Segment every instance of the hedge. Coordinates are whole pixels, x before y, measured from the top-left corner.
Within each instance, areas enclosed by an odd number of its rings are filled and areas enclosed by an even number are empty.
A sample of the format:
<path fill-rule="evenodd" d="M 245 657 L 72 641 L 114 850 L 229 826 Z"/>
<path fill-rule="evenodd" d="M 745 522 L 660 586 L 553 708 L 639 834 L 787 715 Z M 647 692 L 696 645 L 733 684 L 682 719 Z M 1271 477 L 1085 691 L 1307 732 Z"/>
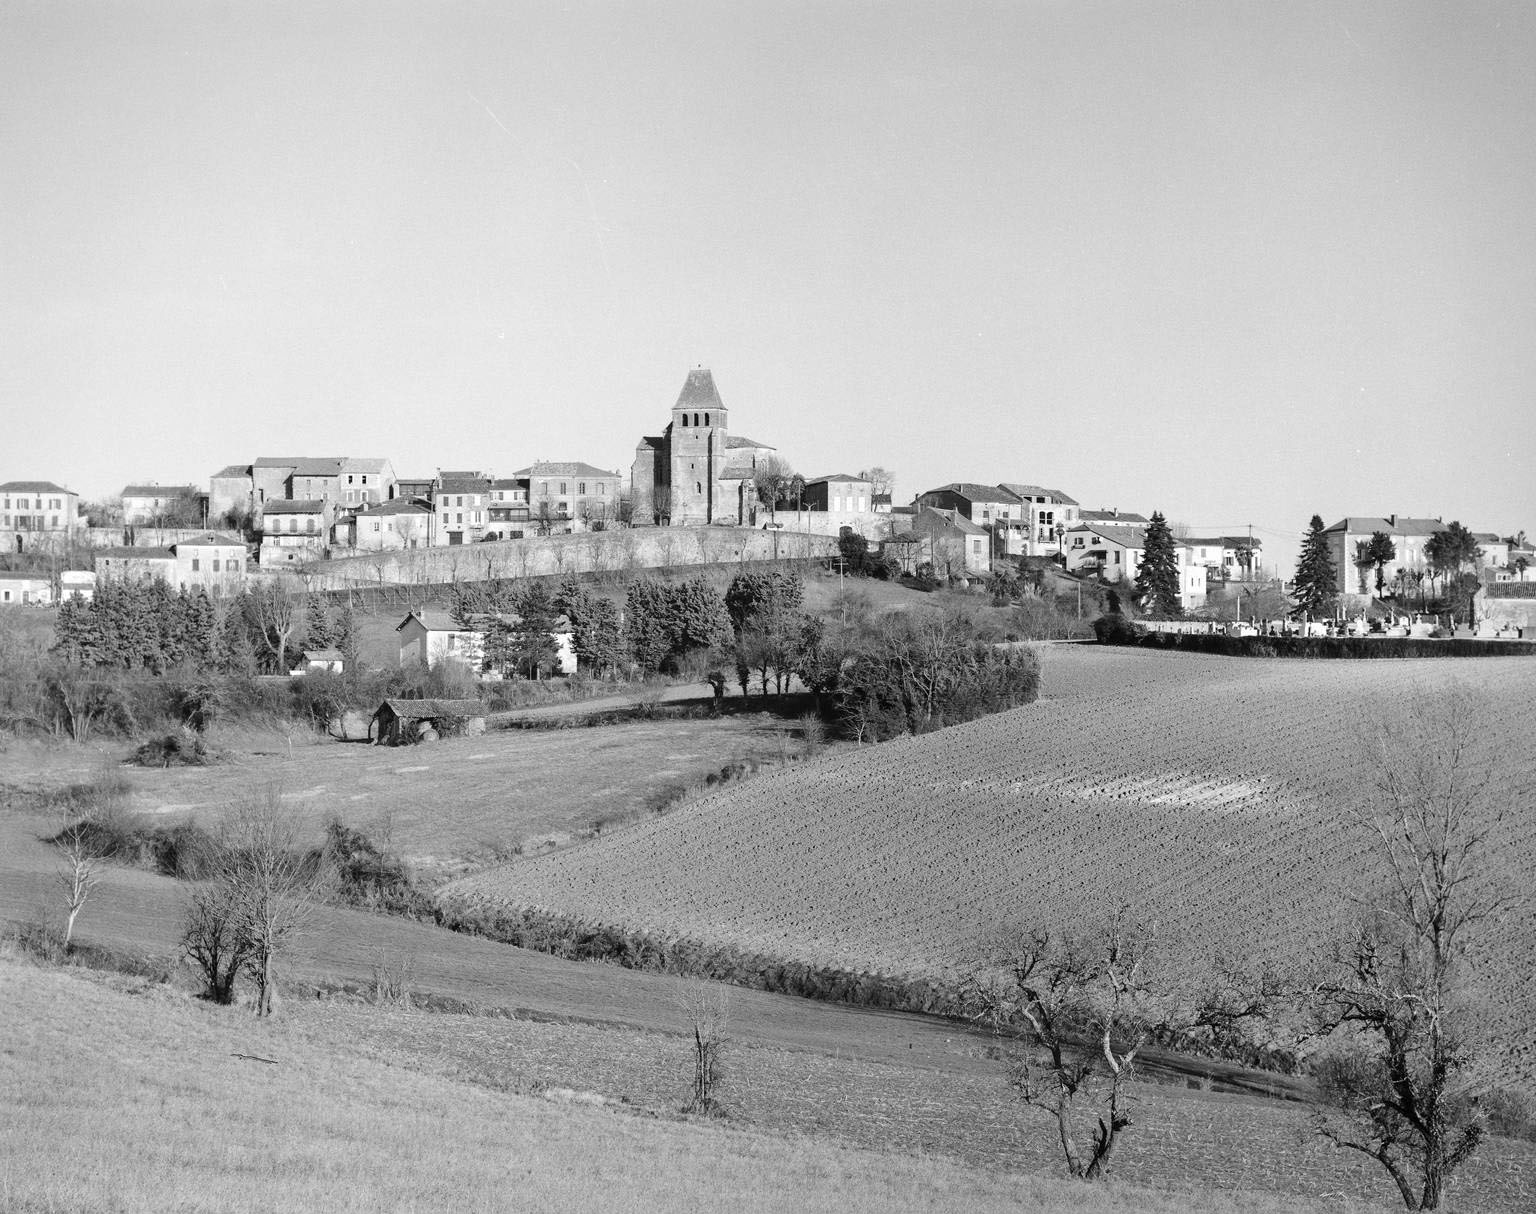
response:
<path fill-rule="evenodd" d="M 1230 636 L 1219 634 L 1184 634 L 1151 632 L 1129 622 L 1099 626 L 1112 616 L 1093 621 L 1099 643 L 1242 657 L 1287 658 L 1343 658 L 1347 659 L 1536 656 L 1536 642 L 1466 638 L 1441 639 L 1406 637 L 1310 637 Z"/>

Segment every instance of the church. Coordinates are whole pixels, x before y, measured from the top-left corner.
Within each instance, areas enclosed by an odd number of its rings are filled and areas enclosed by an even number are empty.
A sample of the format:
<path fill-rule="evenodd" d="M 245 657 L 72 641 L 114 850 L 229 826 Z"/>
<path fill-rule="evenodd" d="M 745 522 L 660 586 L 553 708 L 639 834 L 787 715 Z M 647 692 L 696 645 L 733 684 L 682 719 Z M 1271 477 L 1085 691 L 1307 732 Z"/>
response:
<path fill-rule="evenodd" d="M 691 369 L 672 412 L 671 422 L 660 436 L 647 436 L 638 443 L 631 474 L 634 525 L 696 526 L 709 524 L 754 525 L 757 506 L 754 478 L 758 461 L 773 451 L 772 447 L 729 433 L 728 413 L 708 368 Z"/>

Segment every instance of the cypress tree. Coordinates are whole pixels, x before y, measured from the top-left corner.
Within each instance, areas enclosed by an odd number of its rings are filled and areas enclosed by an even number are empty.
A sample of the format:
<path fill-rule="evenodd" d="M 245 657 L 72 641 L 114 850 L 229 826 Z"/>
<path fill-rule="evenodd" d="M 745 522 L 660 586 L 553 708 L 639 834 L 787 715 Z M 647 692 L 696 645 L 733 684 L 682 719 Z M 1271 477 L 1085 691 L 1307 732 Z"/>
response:
<path fill-rule="evenodd" d="M 1137 599 L 1143 610 L 1150 613 L 1172 616 L 1182 615 L 1178 555 L 1173 536 L 1162 513 L 1154 510 L 1145 533 L 1143 554 L 1135 583 Z"/>
<path fill-rule="evenodd" d="M 1337 570 L 1329 550 L 1321 516 L 1314 514 L 1304 537 L 1293 581 L 1293 593 L 1296 603 L 1293 615 L 1326 616 L 1337 593 Z"/>

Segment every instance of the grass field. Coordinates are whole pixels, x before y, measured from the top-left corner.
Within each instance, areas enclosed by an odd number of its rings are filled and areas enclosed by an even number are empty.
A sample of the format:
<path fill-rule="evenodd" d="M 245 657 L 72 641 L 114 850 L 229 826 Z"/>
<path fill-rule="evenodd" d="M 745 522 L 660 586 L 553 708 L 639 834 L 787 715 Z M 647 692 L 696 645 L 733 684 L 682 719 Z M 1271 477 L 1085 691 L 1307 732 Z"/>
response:
<path fill-rule="evenodd" d="M 1296 1135 L 1293 1122 L 1234 1098 L 1149 1096 L 1112 1183 L 1090 1187 L 1053 1178 L 1049 1134 L 1017 1115 L 996 1081 L 966 1085 L 919 1070 L 828 1057 L 808 1068 L 805 1055 L 750 1048 L 730 1054 L 732 1115 L 723 1125 L 680 1119 L 675 1112 L 686 1077 L 686 1044 L 680 1037 L 378 1009 L 351 1002 L 292 1004 L 277 1022 L 198 1004 L 170 985 L 33 967 L 13 956 L 0 956 L 10 1027 L 0 1059 L 0 1207 L 9 1211 L 286 1210 L 546 1210 L 941 1211 L 1353 1212 L 1390 1207 L 1343 1195 L 1362 1181 L 1357 1165 L 1334 1159 Z M 1530 1194 L 1490 1161 L 1450 1197 L 1452 1210 L 1517 1209 Z M 1201 1189 L 1213 1167 L 1229 1170 L 1225 1189 Z"/>
<path fill-rule="evenodd" d="M 1204 974 L 1218 955 L 1285 963 L 1314 950 L 1360 885 L 1367 861 L 1364 835 L 1347 818 L 1367 784 L 1359 754 L 1359 726 L 1375 706 L 1454 679 L 1474 689 L 1486 727 L 1479 748 L 1518 804 L 1536 793 L 1528 730 L 1528 696 L 1536 665 L 1521 658 L 1450 662 L 1270 662 L 1058 646 L 1047 653 L 1039 703 L 967 725 L 807 764 L 700 800 L 676 814 L 556 855 L 521 861 L 451 884 L 439 896 L 455 905 L 529 906 L 663 936 L 684 936 L 808 962 L 889 974 L 952 974 L 981 952 L 1000 924 L 1072 926 L 1087 908 L 1125 905 L 1136 919 L 1158 925 L 1175 967 Z M 1523 924 L 1501 941 L 1492 1011 L 1528 1079 L 1536 1059 L 1536 942 Z M 1536 866 L 1536 839 L 1521 831 L 1492 854 L 1515 883 L 1527 883 Z"/>
<path fill-rule="evenodd" d="M 191 819 L 212 830 L 239 798 L 269 785 L 276 786 L 314 840 L 333 816 L 390 842 L 424 879 L 434 879 L 520 848 L 531 852 L 590 833 L 594 824 L 639 816 L 743 759 L 773 763 L 798 756 L 802 748 L 787 722 L 759 713 L 703 719 L 639 721 L 595 729 L 492 731 L 483 736 L 402 749 L 337 743 L 305 736 L 290 750 L 281 734 L 243 733 L 244 749 L 228 749 L 228 761 L 206 768 L 134 769 L 115 763 L 128 749 L 121 745 L 90 748 L 13 744 L 5 753 L 0 785 L 16 790 L 43 790 L 88 780 L 109 769 L 131 785 L 127 810 L 168 820 Z"/>

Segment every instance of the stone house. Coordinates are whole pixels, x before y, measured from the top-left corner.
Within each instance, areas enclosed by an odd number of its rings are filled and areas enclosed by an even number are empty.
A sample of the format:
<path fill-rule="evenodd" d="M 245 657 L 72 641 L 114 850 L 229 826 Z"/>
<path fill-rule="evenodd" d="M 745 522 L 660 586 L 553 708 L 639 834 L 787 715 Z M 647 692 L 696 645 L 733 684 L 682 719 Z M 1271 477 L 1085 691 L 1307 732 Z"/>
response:
<path fill-rule="evenodd" d="M 238 537 L 209 533 L 164 547 L 118 547 L 99 550 L 94 557 L 96 584 L 109 579 L 136 581 L 163 580 L 174 590 L 203 590 L 214 598 L 237 595 L 245 587 L 247 548 Z"/>
<path fill-rule="evenodd" d="M 910 534 L 922 540 L 925 551 L 922 559 L 932 563 L 936 575 L 940 577 L 985 576 L 991 572 L 990 534 L 957 510 L 932 507 L 918 507 L 910 519 Z"/>
<path fill-rule="evenodd" d="M 1392 515 L 1383 517 L 1347 516 L 1324 530 L 1323 534 L 1337 573 L 1336 591 L 1342 594 L 1374 592 L 1375 569 L 1363 570 L 1355 563 L 1358 546 L 1378 532 L 1386 534 L 1394 544 L 1395 558 L 1383 566 L 1384 582 L 1391 584 L 1400 569 L 1419 575 L 1429 572 L 1432 567 L 1425 550 L 1430 538 L 1446 526 L 1439 518 L 1416 518 Z"/>
<path fill-rule="evenodd" d="M 122 492 L 122 522 L 126 525 L 145 524 L 155 526 L 193 526 L 202 521 L 207 497 L 194 485 L 177 485 L 135 484 L 126 486 Z M 189 511 L 197 517 L 189 517 Z"/>
<path fill-rule="evenodd" d="M 1108 582 L 1130 584 L 1137 577 L 1145 549 L 1145 529 L 1137 527 L 1092 525 L 1081 523 L 1066 532 L 1063 538 L 1063 548 L 1068 572 L 1099 577 Z M 1187 611 L 1205 605 L 1208 592 L 1206 565 L 1197 559 L 1198 548 L 1175 540 L 1181 605 Z"/>
<path fill-rule="evenodd" d="M 583 462 L 540 461 L 514 473 L 514 479 L 526 485 L 529 525 L 536 530 L 547 527 L 561 533 L 601 529 L 618 520 L 623 474 L 603 470 Z"/>
<path fill-rule="evenodd" d="M 1001 487 L 1013 493 L 1024 504 L 1023 551 L 1018 555 L 1035 556 L 1047 556 L 1061 551 L 1061 540 L 1066 530 L 1078 522 L 1080 507 L 1078 502 L 1060 490 L 1031 484 L 1003 482 Z"/>
<path fill-rule="evenodd" d="M 755 525 L 757 509 L 755 478 L 757 462 L 775 448 L 729 432 L 729 415 L 708 368 L 691 369 L 672 411 L 672 418 L 661 435 L 641 438 L 630 472 L 634 524 L 694 526 L 717 523 L 746 526 Z"/>
<path fill-rule="evenodd" d="M 530 486 L 527 478 L 513 477 L 491 479 L 489 486 L 489 510 L 491 530 L 487 533 L 499 539 L 518 538 L 531 531 L 530 516 Z"/>
<path fill-rule="evenodd" d="M 830 476 L 818 477 L 805 482 L 797 504 L 804 510 L 795 514 L 794 527 L 818 534 L 839 535 L 846 529 L 869 538 L 877 533 L 877 525 L 886 521 L 887 515 L 876 513 L 872 483 L 866 479 L 846 474 L 835 474 Z"/>
<path fill-rule="evenodd" d="M 263 505 L 262 518 L 261 562 L 265 567 L 323 559 L 326 553 L 327 540 L 334 518 L 334 507 L 332 501 L 319 499 L 269 500 Z"/>
<path fill-rule="evenodd" d="M 333 526 L 337 544 L 361 551 L 386 551 L 429 546 L 433 517 L 433 508 L 422 500 L 397 498 L 346 515 Z"/>
<path fill-rule="evenodd" d="M 435 545 L 458 545 L 480 541 L 486 534 L 490 520 L 490 478 L 479 472 L 443 472 L 433 487 L 432 502 L 433 510 L 431 543 Z"/>
<path fill-rule="evenodd" d="M 969 482 L 953 482 L 919 494 L 913 505 L 955 511 L 988 532 L 993 542 L 992 555 L 1021 555 L 1025 553 L 1029 512 L 1021 498 L 1006 488 Z"/>
<path fill-rule="evenodd" d="M 433 667 L 448 659 L 459 661 L 475 672 L 479 672 L 484 656 L 484 634 L 477 630 L 463 628 L 446 612 L 435 609 L 421 609 L 407 614 L 396 627 L 398 642 L 398 660 L 401 667 L 420 666 Z"/>

